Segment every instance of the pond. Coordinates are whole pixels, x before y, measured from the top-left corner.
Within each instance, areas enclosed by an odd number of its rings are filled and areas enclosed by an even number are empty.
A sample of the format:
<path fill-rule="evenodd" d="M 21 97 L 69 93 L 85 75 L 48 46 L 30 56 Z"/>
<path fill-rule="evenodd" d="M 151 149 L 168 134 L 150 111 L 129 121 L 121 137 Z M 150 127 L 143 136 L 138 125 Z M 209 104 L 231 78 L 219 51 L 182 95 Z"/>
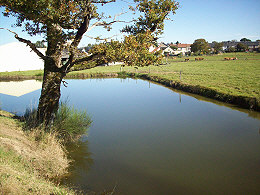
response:
<path fill-rule="evenodd" d="M 131 79 L 116 79 L 109 79 L 67 80 L 68 88 L 62 87 L 62 99 L 77 108 L 86 110 L 91 115 L 93 123 L 87 136 L 83 137 L 80 143 L 69 147 L 70 155 L 75 161 L 70 170 L 71 174 L 62 182 L 74 186 L 84 191 L 94 191 L 99 192 L 115 190 L 115 194 L 131 195 L 194 194 L 260 194 L 260 117 L 258 112 L 240 109 L 201 97 L 185 94 L 147 81 Z M 40 93 L 40 89 L 33 91 L 16 95 L 2 91 L 0 82 L 0 100 L 2 109 L 19 114 L 23 113 L 26 107 L 36 106 Z M 32 85 L 36 90 L 39 83 Z M 16 83 L 21 85 L 21 81 Z"/>

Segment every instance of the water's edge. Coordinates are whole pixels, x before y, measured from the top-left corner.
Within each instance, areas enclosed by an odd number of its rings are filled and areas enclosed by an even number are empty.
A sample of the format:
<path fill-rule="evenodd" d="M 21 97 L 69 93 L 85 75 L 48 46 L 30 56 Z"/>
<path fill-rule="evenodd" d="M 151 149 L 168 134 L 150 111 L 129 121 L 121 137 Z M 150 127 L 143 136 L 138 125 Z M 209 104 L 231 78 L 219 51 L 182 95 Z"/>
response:
<path fill-rule="evenodd" d="M 65 79 L 76 79 L 99 78 L 118 78 L 122 77 L 139 78 L 161 84 L 167 87 L 179 90 L 193 94 L 195 94 L 215 100 L 235 105 L 241 108 L 252 110 L 259 112 L 260 110 L 260 102 L 256 98 L 241 96 L 236 96 L 222 93 L 212 89 L 196 85 L 196 86 L 183 83 L 178 81 L 174 81 L 158 77 L 159 76 L 152 76 L 148 74 L 132 73 L 127 73 L 122 72 L 118 73 L 78 73 L 70 74 L 66 75 Z M 20 76 L 1 76 L 0 81 L 16 81 L 29 79 L 33 79 L 42 80 L 42 76 Z"/>

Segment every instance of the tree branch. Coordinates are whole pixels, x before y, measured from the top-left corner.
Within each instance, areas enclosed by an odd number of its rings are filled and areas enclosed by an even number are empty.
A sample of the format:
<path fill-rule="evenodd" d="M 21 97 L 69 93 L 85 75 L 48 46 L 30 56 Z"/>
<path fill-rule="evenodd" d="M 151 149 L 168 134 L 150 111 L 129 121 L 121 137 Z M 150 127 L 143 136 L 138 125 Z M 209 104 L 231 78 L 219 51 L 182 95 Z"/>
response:
<path fill-rule="evenodd" d="M 109 3 L 116 2 L 116 0 L 104 1 L 106 0 L 92 0 L 91 3 L 98 3 L 105 4 Z"/>
<path fill-rule="evenodd" d="M 14 37 L 19 41 L 25 43 L 38 55 L 41 59 L 46 60 L 47 57 L 40 52 L 36 47 L 35 44 L 30 41 L 19 37 L 18 34 L 13 31 L 10 30 L 5 28 L 0 28 L 2 30 L 6 30 L 14 34 L 15 35 Z"/>
<path fill-rule="evenodd" d="M 91 39 L 96 39 L 94 40 L 103 41 L 101 40 L 105 41 L 111 39 L 120 35 L 121 34 L 123 34 L 121 33 L 119 34 L 117 34 L 109 37 L 103 38 L 97 37 L 93 37 L 88 35 L 84 35 L 87 37 Z"/>
<path fill-rule="evenodd" d="M 67 63 L 63 66 L 65 72 L 66 74 L 69 70 L 74 64 L 73 65 L 73 60 L 75 56 L 77 47 L 82 38 L 84 34 L 87 30 L 89 25 L 90 18 L 91 18 L 90 14 L 87 14 L 84 18 L 84 19 L 77 31 L 76 35 L 72 43 L 71 44 L 69 49 L 70 53 L 69 59 Z"/>
<path fill-rule="evenodd" d="M 100 56 L 102 56 L 102 54 L 92 54 L 92 55 L 81 58 L 76 60 L 72 62 L 66 66 L 66 65 L 62 68 L 64 68 L 64 72 L 66 73 L 76 64 L 82 63 L 83 62 L 92 60 Z"/>
<path fill-rule="evenodd" d="M 94 28 L 98 26 L 109 26 L 115 23 L 130 23 L 135 21 L 136 20 L 126 21 L 117 20 L 117 16 L 118 17 L 124 14 L 129 13 L 127 12 L 122 12 L 120 13 L 115 15 L 113 19 L 114 20 L 110 22 L 102 21 L 98 21 L 94 23 L 94 24 L 90 26 L 86 32 L 88 32 L 92 30 Z"/>

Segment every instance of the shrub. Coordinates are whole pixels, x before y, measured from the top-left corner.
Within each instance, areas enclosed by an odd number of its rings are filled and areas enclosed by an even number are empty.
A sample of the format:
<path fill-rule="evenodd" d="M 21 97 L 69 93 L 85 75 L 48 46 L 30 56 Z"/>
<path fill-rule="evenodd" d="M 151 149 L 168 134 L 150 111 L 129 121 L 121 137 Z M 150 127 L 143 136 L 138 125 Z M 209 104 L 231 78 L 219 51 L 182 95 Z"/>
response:
<path fill-rule="evenodd" d="M 92 122 L 91 118 L 88 115 L 86 111 L 80 111 L 72 107 L 70 107 L 65 103 L 61 103 L 58 111 L 56 114 L 53 124 L 53 130 L 58 133 L 59 136 L 66 141 L 74 141 L 78 139 L 84 134 L 86 133 Z"/>
<path fill-rule="evenodd" d="M 35 109 L 26 109 L 26 111 L 23 117 L 22 118 L 24 122 L 24 128 L 25 130 L 29 130 L 36 129 L 36 128 L 51 132 L 56 134 L 59 139 L 65 142 L 70 142 L 75 141 L 80 138 L 80 137 L 86 133 L 92 122 L 91 118 L 88 115 L 86 111 L 80 111 L 74 108 L 69 106 L 65 103 L 61 103 L 53 121 L 53 124 L 48 128 L 41 126 L 39 126 L 39 124 L 37 120 L 37 110 Z"/>

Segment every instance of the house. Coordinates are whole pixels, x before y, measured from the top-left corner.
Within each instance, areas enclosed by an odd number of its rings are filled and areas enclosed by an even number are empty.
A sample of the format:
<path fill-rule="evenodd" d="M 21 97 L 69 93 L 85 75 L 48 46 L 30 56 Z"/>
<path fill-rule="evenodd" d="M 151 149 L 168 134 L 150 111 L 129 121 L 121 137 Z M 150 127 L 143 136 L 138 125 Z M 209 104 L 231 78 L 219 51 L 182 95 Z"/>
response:
<path fill-rule="evenodd" d="M 188 52 L 191 52 L 191 44 L 184 44 L 178 43 L 180 44 L 172 44 L 169 46 L 178 48 L 174 51 L 174 54 L 177 55 L 181 53 L 184 55 Z"/>
<path fill-rule="evenodd" d="M 162 51 L 162 55 L 174 54 L 174 50 L 169 46 L 163 43 L 160 43 L 159 46 L 155 46 L 155 45 L 150 46 L 149 51 L 149 52 L 154 53 L 158 51 Z"/>
<path fill-rule="evenodd" d="M 260 42 L 256 41 L 254 42 L 248 41 L 250 42 L 246 41 L 248 42 L 241 42 L 248 46 L 248 50 L 251 51 L 257 51 L 260 46 Z"/>
<path fill-rule="evenodd" d="M 254 51 L 258 50 L 258 49 L 260 46 L 260 42 L 256 41 L 255 42 L 247 41 L 243 42 L 231 41 L 224 41 L 223 44 L 223 50 L 226 51 L 230 48 L 236 48 L 236 47 L 238 43 L 242 43 L 248 46 L 248 51 Z M 215 44 L 210 44 L 211 47 L 215 46 L 213 45 Z"/>

